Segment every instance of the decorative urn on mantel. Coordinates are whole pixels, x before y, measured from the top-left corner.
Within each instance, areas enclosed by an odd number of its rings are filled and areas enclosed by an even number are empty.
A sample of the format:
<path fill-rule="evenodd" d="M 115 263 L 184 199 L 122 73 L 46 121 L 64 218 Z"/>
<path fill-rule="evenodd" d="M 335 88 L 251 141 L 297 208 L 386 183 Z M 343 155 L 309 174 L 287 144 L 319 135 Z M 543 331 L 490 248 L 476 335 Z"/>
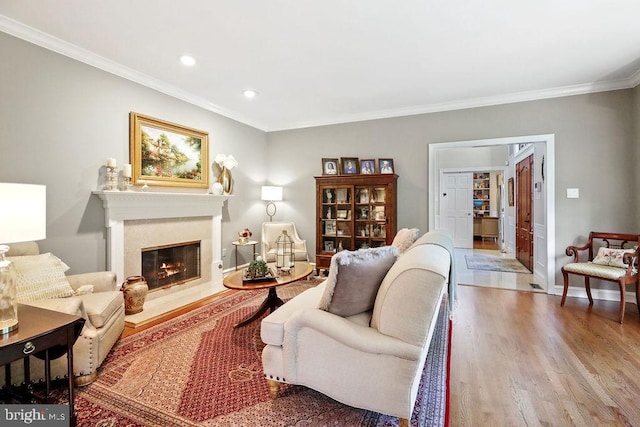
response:
<path fill-rule="evenodd" d="M 232 169 L 238 165 L 238 163 L 233 156 L 234 155 L 217 154 L 215 160 L 215 162 L 221 169 L 220 175 L 218 176 L 217 181 L 222 187 L 222 194 L 227 195 L 231 194 L 233 185 L 233 181 L 231 173 L 231 169 Z"/>

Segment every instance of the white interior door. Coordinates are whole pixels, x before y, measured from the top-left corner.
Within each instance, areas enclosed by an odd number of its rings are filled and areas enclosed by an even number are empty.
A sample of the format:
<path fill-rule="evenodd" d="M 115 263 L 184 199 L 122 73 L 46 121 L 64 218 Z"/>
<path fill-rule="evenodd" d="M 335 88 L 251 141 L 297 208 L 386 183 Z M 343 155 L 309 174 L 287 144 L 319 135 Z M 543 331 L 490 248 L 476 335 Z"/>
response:
<path fill-rule="evenodd" d="M 449 231 L 453 237 L 454 246 L 461 248 L 473 248 L 473 216 L 472 212 L 473 194 L 473 172 L 461 172 L 459 173 L 444 173 L 441 180 L 440 207 L 441 227 Z"/>

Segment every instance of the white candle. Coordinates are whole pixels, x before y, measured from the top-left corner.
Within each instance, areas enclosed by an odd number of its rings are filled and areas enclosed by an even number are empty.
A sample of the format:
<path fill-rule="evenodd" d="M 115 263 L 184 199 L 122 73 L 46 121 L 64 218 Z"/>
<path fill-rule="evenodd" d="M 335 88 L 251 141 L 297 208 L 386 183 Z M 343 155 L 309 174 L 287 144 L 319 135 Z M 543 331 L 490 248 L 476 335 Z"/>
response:
<path fill-rule="evenodd" d="M 107 167 L 110 167 L 115 168 L 116 166 L 116 159 L 114 158 L 108 158 L 106 164 Z"/>
<path fill-rule="evenodd" d="M 123 175 L 124 177 L 131 178 L 132 176 L 132 165 L 130 164 L 125 164 L 123 170 Z"/>

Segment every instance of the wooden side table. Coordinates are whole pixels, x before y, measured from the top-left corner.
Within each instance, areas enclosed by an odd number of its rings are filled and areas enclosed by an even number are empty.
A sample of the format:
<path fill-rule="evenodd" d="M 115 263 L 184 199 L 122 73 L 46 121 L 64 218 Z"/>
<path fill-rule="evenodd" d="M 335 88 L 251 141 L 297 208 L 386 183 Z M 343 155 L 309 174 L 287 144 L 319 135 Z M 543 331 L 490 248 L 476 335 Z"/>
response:
<path fill-rule="evenodd" d="M 252 254 L 254 261 L 256 257 L 256 246 L 258 243 L 258 241 L 250 240 L 244 243 L 243 243 L 239 241 L 233 241 L 232 243 L 235 247 L 235 269 L 237 272 L 238 268 L 238 252 L 239 248 L 243 246 L 247 246 L 251 245 L 252 247 L 253 254 Z"/>
<path fill-rule="evenodd" d="M 30 363 L 29 356 L 33 355 L 45 361 L 45 402 L 51 395 L 51 376 L 50 361 L 66 353 L 67 357 L 69 408 L 72 426 L 76 425 L 76 417 L 74 405 L 73 346 L 79 335 L 85 322 L 81 317 L 22 304 L 18 304 L 18 328 L 9 334 L 0 336 L 0 364 L 5 366 L 6 391 L 11 391 L 11 374 L 10 363 L 22 359 L 24 366 L 24 374 L 25 384 L 30 384 Z M 24 396 L 30 399 L 37 396 Z"/>

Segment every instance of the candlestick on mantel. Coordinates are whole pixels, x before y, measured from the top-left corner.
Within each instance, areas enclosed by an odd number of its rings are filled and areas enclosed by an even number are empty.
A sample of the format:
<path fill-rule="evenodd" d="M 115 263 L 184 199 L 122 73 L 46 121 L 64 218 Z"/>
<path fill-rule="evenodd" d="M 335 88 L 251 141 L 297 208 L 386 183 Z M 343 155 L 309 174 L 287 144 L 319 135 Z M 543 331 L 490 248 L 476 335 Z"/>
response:
<path fill-rule="evenodd" d="M 129 178 L 133 177 L 132 176 L 132 165 L 130 164 L 125 164 L 123 168 L 123 176 Z"/>

